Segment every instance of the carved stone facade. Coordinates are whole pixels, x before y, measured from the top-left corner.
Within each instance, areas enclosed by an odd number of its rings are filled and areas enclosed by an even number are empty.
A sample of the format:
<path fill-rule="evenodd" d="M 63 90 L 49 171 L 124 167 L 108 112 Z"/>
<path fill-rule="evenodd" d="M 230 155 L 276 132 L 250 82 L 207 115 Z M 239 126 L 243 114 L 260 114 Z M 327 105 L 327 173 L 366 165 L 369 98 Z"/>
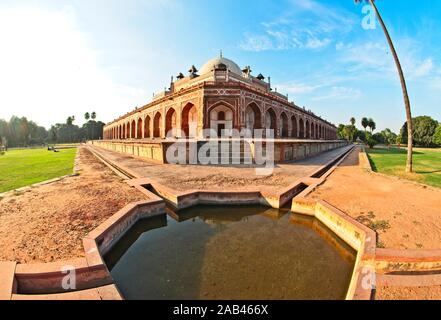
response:
<path fill-rule="evenodd" d="M 336 140 L 338 131 L 334 125 L 289 101 L 287 97 L 271 90 L 270 84 L 262 80 L 262 75 L 256 78 L 250 75 L 248 68 L 241 74 L 238 66 L 230 60 L 221 57 L 209 61 L 202 67 L 200 76 L 196 74 L 194 67 L 188 77 L 179 77 L 177 81 L 171 83 L 170 89 L 154 97 L 153 101 L 145 106 L 135 110 L 106 125 L 104 129 L 104 140 L 147 139 L 205 138 L 203 129 L 211 129 L 213 135 L 230 137 L 232 128 L 240 131 L 244 129 L 273 129 L 275 138 L 288 139 Z"/>

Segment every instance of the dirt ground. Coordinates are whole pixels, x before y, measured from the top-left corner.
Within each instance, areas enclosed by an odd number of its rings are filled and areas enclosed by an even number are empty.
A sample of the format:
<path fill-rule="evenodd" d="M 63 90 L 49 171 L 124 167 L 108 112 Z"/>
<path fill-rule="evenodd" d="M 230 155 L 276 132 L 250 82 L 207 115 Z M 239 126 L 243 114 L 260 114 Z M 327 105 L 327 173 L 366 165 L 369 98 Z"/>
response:
<path fill-rule="evenodd" d="M 255 190 L 257 189 L 271 193 L 276 194 L 297 180 L 304 177 L 308 177 L 315 171 L 330 161 L 343 151 L 342 149 L 333 150 L 310 158 L 292 163 L 278 164 L 271 175 L 263 176 L 256 175 L 256 169 L 251 167 L 202 166 L 157 164 L 153 164 L 124 154 L 118 153 L 100 148 L 96 149 L 107 158 L 134 171 L 141 177 L 151 178 L 159 183 L 178 191 L 185 191 L 194 189 L 207 190 L 221 190 L 225 188 L 240 190 Z"/>
<path fill-rule="evenodd" d="M 61 181 L 47 185 L 34 188 L 20 195 L 12 195 L 0 200 L 0 260 L 15 261 L 22 263 L 30 263 L 51 262 L 84 256 L 82 245 L 83 237 L 124 206 L 132 202 L 147 199 L 143 194 L 129 186 L 98 160 L 86 149 L 81 146 L 79 160 L 80 176 L 67 178 Z"/>
<path fill-rule="evenodd" d="M 324 200 L 339 208 L 354 218 L 375 230 L 379 236 L 378 247 L 401 249 L 441 249 L 441 190 L 416 184 L 408 181 L 367 172 L 358 167 L 358 162 L 359 149 L 355 149 L 327 180 L 327 181 L 308 197 Z"/>
<path fill-rule="evenodd" d="M 388 287 L 382 286 L 377 289 L 375 297 L 378 300 L 441 300 L 441 286 L 421 287 Z"/>

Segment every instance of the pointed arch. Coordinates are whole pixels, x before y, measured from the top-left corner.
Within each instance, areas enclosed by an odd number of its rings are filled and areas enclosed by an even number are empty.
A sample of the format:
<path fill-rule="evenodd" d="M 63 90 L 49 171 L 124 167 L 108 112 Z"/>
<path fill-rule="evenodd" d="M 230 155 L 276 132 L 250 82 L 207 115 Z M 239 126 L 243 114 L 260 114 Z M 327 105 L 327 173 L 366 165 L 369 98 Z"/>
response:
<path fill-rule="evenodd" d="M 310 124 L 309 120 L 306 120 L 305 127 L 305 137 L 306 139 L 310 139 Z"/>
<path fill-rule="evenodd" d="M 153 126 L 153 137 L 158 138 L 162 137 L 161 136 L 162 122 L 162 114 L 159 112 L 157 112 L 154 117 Z"/>
<path fill-rule="evenodd" d="M 251 131 L 251 132 L 254 137 L 254 130 L 258 129 L 262 129 L 262 115 L 260 109 L 256 103 L 252 102 L 246 107 L 245 112 L 245 127 L 246 129 Z"/>
<path fill-rule="evenodd" d="M 181 130 L 185 133 L 185 137 L 189 137 L 193 138 L 197 136 L 198 116 L 198 111 L 195 105 L 191 103 L 189 103 L 183 108 L 181 118 Z"/>
<path fill-rule="evenodd" d="M 216 107 L 210 109 L 209 114 L 210 125 L 210 129 L 217 134 L 218 138 L 224 135 L 229 136 L 233 128 L 234 118 L 234 109 L 227 105 L 220 104 L 216 104 Z"/>
<path fill-rule="evenodd" d="M 275 111 L 271 108 L 269 108 L 265 113 L 265 128 L 271 130 L 273 130 L 275 139 L 277 137 L 278 137 L 277 118 Z"/>
<path fill-rule="evenodd" d="M 137 131 L 136 138 L 138 139 L 142 139 L 143 137 L 143 123 L 142 118 L 139 118 L 137 122 Z"/>
<path fill-rule="evenodd" d="M 151 129 L 150 131 L 151 125 L 151 119 L 149 115 L 147 115 L 144 120 L 144 138 L 150 138 L 151 136 Z"/>
<path fill-rule="evenodd" d="M 171 108 L 167 111 L 166 116 L 166 127 L 165 131 L 166 137 L 176 137 L 177 135 L 177 114 L 174 108 Z"/>
<path fill-rule="evenodd" d="M 294 114 L 291 118 L 291 137 L 294 138 L 298 138 L 298 126 L 297 119 L 295 115 Z"/>
<path fill-rule="evenodd" d="M 136 138 L 136 124 L 135 120 L 132 120 L 131 125 L 130 138 L 132 139 Z"/>
<path fill-rule="evenodd" d="M 299 120 L 299 138 L 304 139 L 305 137 L 305 124 L 303 119 L 301 117 Z"/>
<path fill-rule="evenodd" d="M 285 112 L 282 112 L 280 119 L 281 137 L 284 138 L 288 137 L 289 135 L 288 128 L 289 130 L 288 118 Z"/>

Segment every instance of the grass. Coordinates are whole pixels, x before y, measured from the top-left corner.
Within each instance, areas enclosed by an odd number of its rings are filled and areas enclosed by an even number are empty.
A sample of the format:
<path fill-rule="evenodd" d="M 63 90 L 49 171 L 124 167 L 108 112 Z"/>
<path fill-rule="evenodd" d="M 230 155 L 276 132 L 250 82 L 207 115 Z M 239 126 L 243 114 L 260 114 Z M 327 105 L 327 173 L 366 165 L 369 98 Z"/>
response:
<path fill-rule="evenodd" d="M 73 173 L 74 161 L 77 149 L 64 149 L 57 153 L 47 151 L 47 149 L 31 149 L 11 150 L 0 156 L 0 193 L 12 190 L 19 188 L 59 177 Z"/>
<path fill-rule="evenodd" d="M 405 149 L 391 148 L 390 150 L 385 148 L 377 148 L 373 149 L 367 149 L 374 171 L 415 181 L 421 183 L 436 187 L 441 188 L 441 149 L 426 149 L 418 148 L 414 149 L 413 162 L 414 160 L 414 173 L 408 174 L 405 173 L 405 167 L 407 155 L 407 150 Z"/>

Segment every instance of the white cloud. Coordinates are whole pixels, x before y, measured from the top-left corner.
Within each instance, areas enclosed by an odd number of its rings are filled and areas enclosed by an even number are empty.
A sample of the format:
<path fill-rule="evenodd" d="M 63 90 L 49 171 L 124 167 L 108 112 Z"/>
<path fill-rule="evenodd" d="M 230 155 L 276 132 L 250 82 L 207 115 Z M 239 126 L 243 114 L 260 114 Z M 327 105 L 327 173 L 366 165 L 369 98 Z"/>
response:
<path fill-rule="evenodd" d="M 85 112 L 96 111 L 100 119 L 107 121 L 113 119 L 105 118 L 110 114 L 117 116 L 120 112 L 134 106 L 135 101 L 139 101 L 146 97 L 144 90 L 113 81 L 104 68 L 100 66 L 100 53 L 92 48 L 85 37 L 77 28 L 75 14 L 70 6 L 61 11 L 50 11 L 29 7 L 16 7 L 18 8 L 0 9 L 0 37 L 1 41 L 0 60 L 0 107 L 0 118 L 7 118 L 14 114 L 26 116 L 42 125 L 47 126 L 56 122 L 62 122 L 70 115 L 75 115 L 77 119 L 82 119 Z"/>
<path fill-rule="evenodd" d="M 283 13 L 271 21 L 261 23 L 263 30 L 259 33 L 244 33 L 245 40 L 240 44 L 240 48 L 249 51 L 282 50 L 298 49 L 317 50 L 323 49 L 329 46 L 338 36 L 350 32 L 356 23 L 354 16 L 349 12 L 311 0 L 291 0 L 291 7 L 284 8 Z"/>
<path fill-rule="evenodd" d="M 332 86 L 329 91 L 323 95 L 319 96 L 312 97 L 311 100 L 313 101 L 334 100 L 338 100 L 353 101 L 358 99 L 362 96 L 362 92 L 360 90 L 348 87 L 338 86 Z"/>
<path fill-rule="evenodd" d="M 248 35 L 247 37 L 246 35 L 246 40 L 241 43 L 240 46 L 243 50 L 248 51 L 257 52 L 269 50 L 273 49 L 273 45 L 269 37 L 263 35 L 259 36 L 252 36 Z"/>
<path fill-rule="evenodd" d="M 289 93 L 294 94 L 307 94 L 311 93 L 315 91 L 322 86 L 318 85 L 311 85 L 303 83 L 287 83 L 285 84 L 276 84 L 275 87 L 277 87 L 279 92 Z"/>
<path fill-rule="evenodd" d="M 306 48 L 313 49 L 318 49 L 323 48 L 329 45 L 332 41 L 331 39 L 326 38 L 324 39 L 310 38 L 305 45 Z"/>
<path fill-rule="evenodd" d="M 339 62 L 342 63 L 346 71 L 357 74 L 359 77 L 368 78 L 397 80 L 397 70 L 389 47 L 385 43 L 369 41 L 361 43 L 351 43 L 347 44 L 340 42 L 336 44 L 336 49 L 339 56 Z M 420 52 L 418 42 L 408 39 L 399 39 L 395 44 L 398 49 L 398 53 L 403 70 L 407 80 L 411 81 L 415 80 L 422 81 L 426 81 L 430 79 L 436 71 L 436 67 L 432 58 L 422 58 L 423 53 Z"/>
<path fill-rule="evenodd" d="M 415 77 L 424 77 L 431 74 L 434 69 L 433 59 L 429 58 L 421 62 L 416 64 L 417 65 L 413 65 L 412 75 Z"/>

